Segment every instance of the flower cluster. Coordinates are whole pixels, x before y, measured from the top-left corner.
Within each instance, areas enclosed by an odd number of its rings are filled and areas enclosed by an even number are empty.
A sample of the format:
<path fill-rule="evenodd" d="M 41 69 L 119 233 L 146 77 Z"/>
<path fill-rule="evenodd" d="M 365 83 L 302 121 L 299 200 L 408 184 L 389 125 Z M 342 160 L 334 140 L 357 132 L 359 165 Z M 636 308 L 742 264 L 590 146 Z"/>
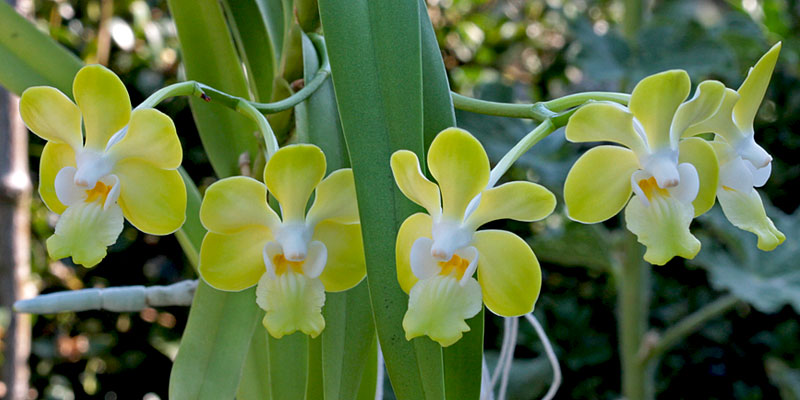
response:
<path fill-rule="evenodd" d="M 566 128 L 566 139 L 575 142 L 609 141 L 623 146 L 602 145 L 589 150 L 575 163 L 565 182 L 564 196 L 570 218 L 583 223 L 596 223 L 614 216 L 624 207 L 627 226 L 647 248 L 644 260 L 661 266 L 676 256 L 692 259 L 700 249 L 700 243 L 688 230 L 692 219 L 708 211 L 718 197 L 728 219 L 735 225 L 759 235 L 759 249 L 772 250 L 785 239 L 766 215 L 760 198 L 753 188 L 764 184 L 769 175 L 771 158 L 754 140 L 752 123 L 765 92 L 780 49 L 779 43 L 763 57 L 750 72 L 737 93 L 717 81 L 700 82 L 693 98 L 687 102 L 691 83 L 685 71 L 673 70 L 650 76 L 638 83 L 632 93 L 628 107 L 602 102 L 582 106 L 570 119 Z M 702 133 L 715 133 L 713 143 L 694 136 Z"/>
<path fill-rule="evenodd" d="M 186 189 L 178 171 L 182 158 L 182 152 L 172 119 L 155 109 L 131 110 L 129 96 L 122 82 L 114 73 L 98 64 L 81 68 L 74 79 L 73 94 L 77 105 L 57 89 L 50 87 L 31 87 L 22 94 L 20 102 L 20 115 L 30 130 L 47 141 L 40 159 L 39 194 L 49 210 L 61 215 L 53 235 L 47 241 L 48 251 L 53 258 L 71 257 L 75 263 L 91 268 L 105 257 L 107 247 L 115 243 L 123 228 L 123 217 L 143 232 L 156 235 L 170 234 L 181 227 L 185 219 Z"/>

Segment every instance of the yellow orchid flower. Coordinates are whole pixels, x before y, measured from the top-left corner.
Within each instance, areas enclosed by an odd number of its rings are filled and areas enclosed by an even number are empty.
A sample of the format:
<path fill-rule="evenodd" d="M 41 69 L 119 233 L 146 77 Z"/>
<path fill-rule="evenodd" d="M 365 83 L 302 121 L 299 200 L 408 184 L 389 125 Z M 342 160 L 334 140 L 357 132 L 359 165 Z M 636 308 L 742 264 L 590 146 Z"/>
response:
<path fill-rule="evenodd" d="M 397 276 L 402 289 L 410 295 L 408 310 L 403 321 L 407 340 L 425 335 L 445 346 L 456 343 L 469 328 L 465 321 L 480 312 L 482 301 L 494 313 L 507 317 L 523 315 L 532 311 L 541 287 L 541 272 L 536 257 L 524 240 L 512 233 L 500 230 L 476 230 L 484 224 L 504 217 L 527 222 L 542 219 L 553 211 L 556 203 L 554 195 L 542 186 L 529 182 L 513 182 L 487 189 L 490 174 L 489 161 L 484 148 L 469 132 L 451 127 L 439 133 L 432 143 L 428 153 L 428 166 L 438 185 L 428 180 L 421 172 L 419 161 L 413 152 L 401 150 L 392 154 L 391 165 L 397 185 L 407 198 L 426 209 L 427 213 L 416 213 L 405 220 L 399 230 L 396 245 Z M 477 269 L 478 281 L 472 277 Z"/>
<path fill-rule="evenodd" d="M 770 176 L 772 157 L 754 141 L 753 122 L 766 91 L 781 48 L 780 42 L 767 52 L 749 72 L 747 77 L 738 90 L 726 89 L 722 105 L 713 117 L 688 129 L 683 136 L 690 136 L 713 131 L 716 135 L 712 144 L 719 161 L 720 176 L 716 194 L 724 213 L 731 223 L 739 228 L 756 234 L 758 238 L 758 248 L 767 251 L 773 250 L 785 240 L 785 235 L 777 229 L 771 219 L 767 216 L 761 199 L 755 188 L 763 186 Z"/>
<path fill-rule="evenodd" d="M 675 256 L 692 259 L 700 249 L 700 243 L 688 230 L 693 218 L 706 212 L 713 206 L 718 177 L 717 161 L 714 151 L 706 141 L 698 138 L 679 140 L 688 127 L 706 120 L 716 112 L 722 101 L 724 86 L 715 80 L 700 83 L 693 99 L 684 103 L 690 92 L 690 79 L 684 70 L 672 70 L 650 76 L 639 82 L 632 92 L 629 107 L 603 102 L 593 103 L 580 108 L 570 119 L 566 128 L 566 138 L 573 142 L 609 141 L 625 146 L 602 145 L 591 149 L 581 156 L 570 171 L 565 182 L 564 195 L 570 218 L 583 223 L 597 223 L 615 216 L 627 203 L 625 214 L 627 227 L 647 249 L 644 259 L 661 266 Z"/>
<path fill-rule="evenodd" d="M 299 330 L 312 337 L 318 336 L 326 326 L 321 311 L 325 301 L 325 291 L 338 292 L 354 287 L 365 277 L 366 271 L 352 169 L 338 169 L 323 179 L 326 169 L 324 153 L 315 145 L 299 144 L 281 148 L 268 161 L 264 173 L 266 185 L 247 177 L 226 178 L 212 184 L 207 190 L 200 209 L 201 221 L 208 231 L 201 245 L 199 271 L 203 279 L 214 288 L 227 291 L 240 291 L 258 284 L 256 303 L 267 312 L 262 323 L 272 336 L 278 338 Z M 280 205 L 282 219 L 267 205 L 267 190 L 275 197 Z M 314 203 L 306 214 L 306 206 L 312 192 L 316 192 Z"/>
<path fill-rule="evenodd" d="M 113 72 L 99 65 L 91 65 L 82 68 L 76 75 L 73 84 L 73 94 L 77 105 L 57 89 L 50 87 L 31 87 L 23 92 L 20 102 L 20 115 L 31 131 L 47 141 L 40 159 L 39 193 L 50 210 L 61 215 L 53 235 L 47 241 L 48 251 L 53 258 L 72 257 L 74 262 L 91 268 L 106 256 L 106 247 L 114 243 L 123 229 L 123 217 L 144 233 L 165 235 L 178 230 L 185 220 L 186 192 L 184 184 L 177 170 L 182 160 L 182 152 L 172 119 L 155 109 L 132 110 L 128 94 L 122 82 Z M 82 121 L 86 137 L 81 132 Z"/>

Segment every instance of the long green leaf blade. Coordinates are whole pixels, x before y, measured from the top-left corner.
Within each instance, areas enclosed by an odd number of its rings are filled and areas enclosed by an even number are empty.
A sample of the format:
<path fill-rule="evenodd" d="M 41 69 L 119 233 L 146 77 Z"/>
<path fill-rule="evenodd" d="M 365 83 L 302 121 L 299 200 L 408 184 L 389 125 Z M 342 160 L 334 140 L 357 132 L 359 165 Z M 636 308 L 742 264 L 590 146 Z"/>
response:
<path fill-rule="evenodd" d="M 267 40 L 269 36 L 269 31 L 264 17 L 260 8 L 256 2 L 251 0 L 225 0 L 226 8 L 229 12 L 229 19 L 233 20 L 233 29 L 235 33 L 236 41 L 239 45 L 239 53 L 246 68 L 248 79 L 256 101 L 267 102 L 271 97 L 276 61 L 274 51 L 271 40 Z"/>
<path fill-rule="evenodd" d="M 390 155 L 397 149 L 409 149 L 421 156 L 423 152 L 422 117 L 422 86 L 419 14 L 419 4 L 415 1 L 374 0 L 345 1 L 321 0 L 319 4 L 323 28 L 325 32 L 339 111 L 355 177 L 367 263 L 370 297 L 378 334 L 394 390 L 399 399 L 439 399 L 444 397 L 441 350 L 438 345 L 426 338 L 415 339 L 412 343 L 406 341 L 401 322 L 409 300 L 397 283 L 394 262 L 394 240 L 400 223 L 416 209 L 396 188 L 389 165 Z"/>

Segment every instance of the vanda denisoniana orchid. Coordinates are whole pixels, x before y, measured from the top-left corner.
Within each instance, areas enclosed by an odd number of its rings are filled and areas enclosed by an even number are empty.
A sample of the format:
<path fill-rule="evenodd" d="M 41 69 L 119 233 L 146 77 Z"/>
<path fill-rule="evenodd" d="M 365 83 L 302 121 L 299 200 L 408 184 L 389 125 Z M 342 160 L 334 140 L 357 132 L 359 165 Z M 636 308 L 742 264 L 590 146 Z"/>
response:
<path fill-rule="evenodd" d="M 298 144 L 281 148 L 269 160 L 264 171 L 265 185 L 249 177 L 233 177 L 220 180 L 207 189 L 200 211 L 201 221 L 208 231 L 201 245 L 199 271 L 205 281 L 219 290 L 238 291 L 257 285 L 256 303 L 267 312 L 262 323 L 273 337 L 279 338 L 299 330 L 315 338 L 326 326 L 321 310 L 325 302 L 325 291 L 336 292 L 349 289 L 361 281 L 366 273 L 352 170 L 339 168 L 324 179 L 326 160 L 322 151 L 314 145 Z M 267 205 L 267 192 L 272 194 L 280 205 L 282 219 Z M 314 192 L 314 203 L 306 214 L 306 204 Z"/>
<path fill-rule="evenodd" d="M 570 119 L 566 128 L 566 138 L 573 142 L 607 141 L 621 144 L 626 147 L 604 145 L 593 148 L 580 157 L 568 174 L 565 184 L 564 195 L 570 218 L 583 223 L 601 222 L 615 215 L 628 203 L 625 214 L 627 226 L 647 248 L 644 259 L 661 266 L 675 256 L 693 258 L 700 249 L 700 243 L 688 230 L 693 218 L 706 212 L 713 206 L 718 176 L 717 160 L 712 147 L 704 140 L 697 138 L 679 140 L 687 128 L 711 117 L 719 109 L 725 87 L 715 80 L 700 83 L 693 99 L 684 103 L 690 92 L 690 79 L 684 70 L 672 70 L 649 76 L 638 83 L 632 93 L 628 107 L 602 102 L 587 105 L 579 109 Z"/>
<path fill-rule="evenodd" d="M 113 72 L 97 64 L 80 68 L 73 81 L 73 94 L 77 105 L 57 89 L 43 86 L 29 88 L 23 92 L 20 102 L 20 115 L 30 130 L 47 141 L 41 156 L 39 190 L 42 199 L 50 210 L 61 215 L 55 228 L 55 234 L 47 240 L 47 248 L 52 258 L 72 257 L 73 262 L 91 268 L 106 256 L 106 247 L 115 243 L 123 228 L 123 217 L 144 233 L 165 235 L 176 231 L 185 221 L 186 193 L 184 184 L 177 170 L 182 160 L 182 151 L 172 120 L 158 110 L 147 108 L 132 111 L 128 94 L 122 82 Z M 86 135 L 81 135 L 81 121 Z"/>
<path fill-rule="evenodd" d="M 403 320 L 407 340 L 425 335 L 445 346 L 455 344 L 469 328 L 465 320 L 479 313 L 483 302 L 493 312 L 502 316 L 518 316 L 531 312 L 540 292 L 541 273 L 537 259 L 525 241 L 511 232 L 499 230 L 476 230 L 487 222 L 507 218 L 523 221 L 534 221 L 544 218 L 552 212 L 556 203 L 554 195 L 542 186 L 531 182 L 510 182 L 487 190 L 490 173 L 488 157 L 481 144 L 469 132 L 451 127 L 439 133 L 430 145 L 427 162 L 431 174 L 438 184 L 432 182 L 423 175 L 416 154 L 405 149 L 392 154 L 391 165 L 397 185 L 406 197 L 426 209 L 427 213 L 416 213 L 407 218 L 399 229 L 396 245 L 397 276 L 401 286 L 410 296 L 408 309 Z M 477 271 L 477 282 L 472 276 Z"/>
<path fill-rule="evenodd" d="M 781 43 L 777 43 L 751 69 L 738 91 L 726 88 L 722 105 L 713 117 L 688 129 L 683 136 L 690 136 L 706 132 L 716 133 L 715 140 L 711 143 L 719 161 L 719 182 L 715 193 L 725 215 L 731 223 L 741 229 L 754 233 L 758 238 L 758 248 L 767 251 L 773 250 L 785 240 L 784 234 L 777 229 L 771 219 L 767 216 L 761 199 L 755 188 L 763 186 L 770 177 L 772 157 L 760 146 L 755 142 L 753 124 L 756 114 L 765 94 L 781 48 Z"/>

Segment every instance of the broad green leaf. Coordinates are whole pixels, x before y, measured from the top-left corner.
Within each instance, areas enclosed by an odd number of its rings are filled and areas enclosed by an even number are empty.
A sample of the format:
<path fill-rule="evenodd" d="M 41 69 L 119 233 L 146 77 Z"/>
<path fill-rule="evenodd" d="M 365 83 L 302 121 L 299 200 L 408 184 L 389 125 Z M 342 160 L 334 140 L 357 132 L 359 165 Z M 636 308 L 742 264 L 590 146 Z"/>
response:
<path fill-rule="evenodd" d="M 245 361 L 241 379 L 236 396 L 237 400 L 267 400 L 271 399 L 271 388 L 269 358 L 267 339 L 268 334 L 259 323 L 251 339 L 250 346 Z M 264 316 L 263 312 L 259 314 L 259 320 Z"/>
<path fill-rule="evenodd" d="M 71 97 L 73 78 L 82 65 L 82 61 L 39 30 L 27 20 L 16 12 L 7 2 L 1 2 L 0 7 L 0 60 L 0 83 L 19 96 L 27 87 L 45 85 L 54 87 Z"/>
<path fill-rule="evenodd" d="M 766 252 L 758 250 L 756 246 L 756 237 L 750 233 L 733 227 L 725 218 L 718 208 L 700 218 L 712 233 L 702 236 L 702 250 L 691 263 L 700 265 L 708 270 L 712 286 L 719 290 L 729 290 L 734 295 L 751 304 L 760 311 L 766 313 L 775 313 L 788 304 L 800 313 L 800 271 L 797 267 L 797 255 L 800 250 L 800 243 L 796 239 L 800 234 L 800 211 L 789 216 L 765 204 L 767 212 L 778 227 L 789 239 L 772 251 Z"/>
<path fill-rule="evenodd" d="M 269 30 L 266 24 L 266 19 L 256 1 L 225 0 L 227 14 L 239 49 L 239 54 L 246 69 L 251 90 L 255 100 L 262 102 L 269 101 L 272 92 L 273 80 L 275 73 L 276 60 L 271 40 L 264 40 L 270 37 Z"/>
<path fill-rule="evenodd" d="M 327 325 L 321 336 L 321 365 L 326 400 L 342 400 L 353 399 L 365 384 L 361 375 L 370 373 L 369 357 L 373 356 L 376 346 L 374 325 L 372 319 L 367 284 L 365 280 L 354 288 L 344 292 L 326 294 L 326 302 L 323 312 Z M 299 141 L 313 143 L 321 147 L 326 154 L 328 173 L 340 168 L 349 166 L 349 159 L 340 124 L 332 82 L 329 78 L 310 98 L 296 107 L 297 135 Z M 311 40 L 303 33 L 304 79 L 308 82 L 319 69 L 319 58 Z M 375 381 L 375 374 L 373 370 L 371 379 Z M 374 399 L 374 381 L 371 393 Z"/>
<path fill-rule="evenodd" d="M 325 398 L 323 380 L 323 369 L 322 354 L 323 348 L 322 335 L 315 338 L 309 338 L 308 343 L 308 367 L 306 387 L 305 400 L 322 400 Z M 327 293 L 325 297 L 330 297 Z M 326 323 L 328 322 L 326 318 Z"/>
<path fill-rule="evenodd" d="M 382 367 L 378 365 L 378 341 L 374 339 L 370 348 L 367 360 L 367 364 L 363 373 L 357 395 L 354 399 L 361 400 L 371 400 L 376 399 L 377 381 L 379 379 L 383 380 L 384 379 Z"/>
<path fill-rule="evenodd" d="M 446 128 L 456 126 L 455 115 L 447 75 L 434 30 L 426 10 L 425 1 L 420 1 L 420 20 L 423 87 L 423 131 L 426 151 L 437 133 Z M 484 310 L 466 322 L 471 327 L 458 342 L 442 350 L 446 398 L 454 400 L 478 399 L 480 394 L 483 351 Z"/>
<path fill-rule="evenodd" d="M 402 292 L 396 277 L 394 247 L 397 230 L 404 219 L 415 211 L 415 207 L 396 187 L 389 165 L 390 156 L 397 149 L 409 149 L 421 157 L 423 153 L 422 66 L 419 17 L 419 4 L 415 1 L 374 0 L 369 2 L 362 0 L 347 1 L 321 0 L 319 6 L 329 54 L 340 117 L 355 177 L 365 248 L 370 296 L 372 309 L 388 372 L 398 399 L 442 399 L 444 395 L 441 348 L 427 338 L 418 338 L 411 342 L 406 341 L 401 321 L 407 308 L 408 297 Z"/>
<path fill-rule="evenodd" d="M 249 90 L 229 29 L 226 24 L 220 4 L 212 0 L 169 0 L 168 5 L 176 26 L 181 47 L 181 54 L 187 79 L 199 81 L 230 94 L 247 98 Z M 238 174 L 239 156 L 246 152 L 252 156 L 257 150 L 257 140 L 254 135 L 255 125 L 244 116 L 230 109 L 195 98 L 190 98 L 190 104 L 198 131 L 215 172 L 220 177 Z"/>
<path fill-rule="evenodd" d="M 262 18 L 264 18 L 265 24 L 270 35 L 268 35 L 274 54 L 275 60 L 280 60 L 282 47 L 284 36 L 284 17 L 282 0 L 255 0 L 260 10 Z"/>
<path fill-rule="evenodd" d="M 268 336 L 271 394 L 273 399 L 304 399 L 306 390 L 308 370 L 308 363 L 309 337 L 301 332 L 296 332 L 278 339 Z"/>

